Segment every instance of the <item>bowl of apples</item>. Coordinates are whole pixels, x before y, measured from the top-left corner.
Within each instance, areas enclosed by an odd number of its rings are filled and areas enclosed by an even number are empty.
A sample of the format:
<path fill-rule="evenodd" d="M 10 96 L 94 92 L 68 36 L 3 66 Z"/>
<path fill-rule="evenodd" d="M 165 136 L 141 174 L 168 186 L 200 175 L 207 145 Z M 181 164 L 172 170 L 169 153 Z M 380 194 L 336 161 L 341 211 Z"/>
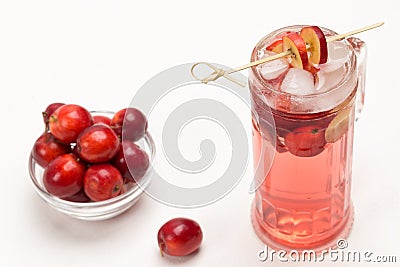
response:
<path fill-rule="evenodd" d="M 37 193 L 49 206 L 62 213 L 78 219 L 93 221 L 108 219 L 116 216 L 127 210 L 138 201 L 150 183 L 152 170 L 151 163 L 155 155 L 155 146 L 152 138 L 147 129 L 147 120 L 145 116 L 140 110 L 131 107 L 122 109 L 116 113 L 109 111 L 89 111 L 81 106 L 73 104 L 53 103 L 47 107 L 43 114 L 45 130 L 36 141 L 32 148 L 29 159 L 29 171 L 31 180 Z"/>

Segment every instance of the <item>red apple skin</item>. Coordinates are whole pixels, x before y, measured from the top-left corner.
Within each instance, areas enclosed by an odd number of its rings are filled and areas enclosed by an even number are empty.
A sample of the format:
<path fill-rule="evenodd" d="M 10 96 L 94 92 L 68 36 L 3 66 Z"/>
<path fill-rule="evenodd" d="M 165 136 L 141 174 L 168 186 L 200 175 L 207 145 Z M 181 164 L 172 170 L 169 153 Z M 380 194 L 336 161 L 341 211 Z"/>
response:
<path fill-rule="evenodd" d="M 302 69 L 305 69 L 308 65 L 309 64 L 308 59 L 308 54 L 305 42 L 304 41 L 300 36 L 298 33 L 291 33 L 283 37 L 283 48 L 286 52 L 287 49 L 291 47 L 287 47 L 288 43 L 291 42 L 297 49 L 299 58 L 296 57 L 294 60 L 298 61 L 296 62 L 301 62 Z M 290 40 L 289 42 L 287 41 Z"/>
<path fill-rule="evenodd" d="M 265 48 L 268 50 L 276 53 L 280 53 L 283 52 L 283 43 L 282 39 L 284 35 L 285 36 L 293 32 L 289 31 L 287 31 L 283 33 L 278 35 L 276 40 L 268 46 Z"/>
<path fill-rule="evenodd" d="M 150 163 L 149 158 L 146 152 L 144 151 L 138 146 L 131 141 L 123 140 L 120 145 L 117 153 L 113 161 L 114 166 L 120 171 L 123 177 L 130 180 L 134 182 L 138 182 L 142 178 L 149 167 Z"/>
<path fill-rule="evenodd" d="M 147 129 L 147 119 L 145 115 L 139 110 L 135 108 L 126 108 L 117 112 L 113 117 L 111 121 L 111 126 L 114 130 L 118 136 L 122 137 L 127 140 L 134 141 L 141 139 L 144 135 Z"/>
<path fill-rule="evenodd" d="M 190 254 L 196 251 L 200 246 L 203 238 L 203 234 L 201 229 L 198 223 L 190 219 L 184 218 L 174 218 L 163 225 L 159 230 L 157 236 L 158 243 L 161 252 L 171 256 L 185 256 Z"/>
<path fill-rule="evenodd" d="M 315 32 L 317 35 L 320 42 L 320 49 L 321 47 L 320 56 L 320 60 L 319 64 L 323 64 L 327 62 L 328 56 L 328 51 L 326 38 L 322 30 L 317 26 L 311 26 L 311 27 Z"/>
<path fill-rule="evenodd" d="M 119 195 L 123 187 L 123 179 L 119 171 L 114 167 L 110 164 L 95 164 L 88 168 L 84 176 L 84 190 L 87 196 L 93 201 L 101 201 L 105 200 L 110 199 Z"/>
<path fill-rule="evenodd" d="M 72 154 L 66 154 L 59 156 L 55 159 L 46 167 L 43 175 L 43 179 L 44 185 L 47 191 L 51 194 L 58 197 L 62 198 L 69 197 L 78 193 L 82 189 L 83 183 L 83 179 L 85 171 L 85 165 L 77 160 L 77 158 Z"/>
<path fill-rule="evenodd" d="M 310 125 L 306 126 L 303 126 L 295 129 L 288 133 L 285 137 L 285 142 L 288 149 L 293 155 L 301 157 L 312 157 L 317 155 L 324 151 L 324 147 L 326 143 L 325 136 L 325 130 L 321 127 L 317 125 Z"/>
<path fill-rule="evenodd" d="M 32 156 L 35 161 L 42 167 L 46 167 L 49 163 L 62 154 L 66 154 L 71 152 L 71 147 L 67 144 L 61 143 L 60 141 L 56 140 L 54 136 L 50 133 L 46 132 L 41 135 L 36 141 L 32 149 Z"/>
<path fill-rule="evenodd" d="M 123 108 L 125 109 L 120 110 L 114 114 L 113 119 L 112 117 L 110 125 L 112 125 L 111 126 L 118 136 L 122 137 L 122 129 L 123 123 L 127 108 Z"/>
<path fill-rule="evenodd" d="M 304 41 L 308 42 L 314 39 L 310 36 L 316 36 L 319 41 L 319 61 L 317 62 L 312 62 L 315 64 L 323 64 L 327 62 L 328 56 L 328 50 L 327 45 L 326 38 L 322 30 L 317 26 L 307 26 L 309 27 L 305 27 L 301 30 L 300 35 L 303 39 Z"/>
<path fill-rule="evenodd" d="M 53 103 L 49 105 L 48 105 L 46 109 L 42 113 L 44 123 L 47 124 L 51 115 L 53 114 L 55 110 L 56 110 L 60 107 L 66 104 L 62 103 Z"/>
<path fill-rule="evenodd" d="M 85 129 L 93 124 L 93 119 L 90 113 L 84 108 L 78 105 L 72 104 L 68 104 L 60 107 L 50 116 L 49 123 L 50 132 L 59 140 L 65 143 L 70 143 L 75 142 L 80 133 Z"/>
<path fill-rule="evenodd" d="M 111 125 L 111 118 L 101 115 L 97 115 L 93 116 L 93 118 L 94 124 L 101 123 L 103 123 L 109 126 Z"/>
<path fill-rule="evenodd" d="M 119 139 L 113 130 L 108 126 L 104 124 L 95 124 L 85 129 L 77 138 L 76 149 L 75 153 L 82 159 L 90 163 L 101 163 L 106 162 L 110 160 L 115 156 L 118 151 L 120 142 L 119 143 Z"/>
<path fill-rule="evenodd" d="M 273 43 L 266 47 L 267 50 L 277 53 L 281 53 L 282 51 L 282 42 L 283 44 L 282 40 L 277 40 L 273 42 Z"/>

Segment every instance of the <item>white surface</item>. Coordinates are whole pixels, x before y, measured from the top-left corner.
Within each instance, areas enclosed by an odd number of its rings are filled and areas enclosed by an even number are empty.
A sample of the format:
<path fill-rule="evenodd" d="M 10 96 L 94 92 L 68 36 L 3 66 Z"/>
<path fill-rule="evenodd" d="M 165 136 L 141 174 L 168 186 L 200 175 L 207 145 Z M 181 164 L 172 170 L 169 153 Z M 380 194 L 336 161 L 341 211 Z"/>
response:
<path fill-rule="evenodd" d="M 244 1 L 237 5 L 234 1 L 141 1 L 140 5 L 134 1 L 0 1 L 0 76 L 2 125 L 1 138 L 3 144 L 1 156 L 1 235 L 0 266 L 7 266 L 267 266 L 274 266 L 279 264 L 257 261 L 257 252 L 264 247 L 253 232 L 249 213 L 252 196 L 247 193 L 251 174 L 250 169 L 242 183 L 224 199 L 212 205 L 197 209 L 184 210 L 165 206 L 147 197 L 123 215 L 114 219 L 97 223 L 77 221 L 59 214 L 47 207 L 34 192 L 28 176 L 27 161 L 31 146 L 42 130 L 40 111 L 49 103 L 59 101 L 81 104 L 91 109 L 103 109 L 116 110 L 128 104 L 136 89 L 158 72 L 175 65 L 202 60 L 219 63 L 233 67 L 248 62 L 253 45 L 266 34 L 279 27 L 295 24 L 317 24 L 341 32 L 380 21 L 386 21 L 384 28 L 359 35 L 368 43 L 369 53 L 366 103 L 361 120 L 357 123 L 354 149 L 353 186 L 352 194 L 356 213 L 354 227 L 349 242 L 352 249 L 369 250 L 381 255 L 396 255 L 399 262 L 400 176 L 398 171 L 400 146 L 399 99 L 399 72 L 396 45 L 400 43 L 398 32 L 400 21 L 395 1 L 333 1 L 329 4 L 319 1 Z M 160 257 L 156 241 L 157 229 L 167 220 L 178 215 L 196 219 L 202 226 L 205 236 L 200 252 L 181 261 L 171 261 Z M 250 137 L 250 122 L 244 113 Z M 149 122 L 154 128 L 157 123 L 155 119 Z"/>

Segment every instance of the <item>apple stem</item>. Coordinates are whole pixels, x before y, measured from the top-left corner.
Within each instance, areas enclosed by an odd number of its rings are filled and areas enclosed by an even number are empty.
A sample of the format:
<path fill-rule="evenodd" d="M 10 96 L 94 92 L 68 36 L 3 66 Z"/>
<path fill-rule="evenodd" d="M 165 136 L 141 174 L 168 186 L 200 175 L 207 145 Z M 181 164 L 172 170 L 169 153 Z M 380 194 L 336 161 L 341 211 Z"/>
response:
<path fill-rule="evenodd" d="M 252 67 L 284 57 L 290 56 L 293 54 L 291 50 L 287 50 L 278 54 L 249 63 L 230 70 L 226 71 L 220 68 L 217 68 L 211 64 L 206 62 L 199 62 L 194 64 L 191 69 L 191 73 L 194 78 L 206 84 L 209 82 L 214 81 L 221 77 L 224 77 L 233 82 L 245 88 L 245 84 L 233 78 L 228 75 L 251 67 Z M 340 40 L 353 35 L 369 30 L 382 26 L 385 22 L 380 22 L 372 25 L 367 26 L 345 33 L 327 37 L 325 41 L 330 42 Z M 194 74 L 194 70 L 196 66 L 200 65 L 203 64 L 211 68 L 213 71 L 210 75 L 202 79 L 201 79 Z M 306 47 L 308 49 L 311 47 L 307 44 Z"/>

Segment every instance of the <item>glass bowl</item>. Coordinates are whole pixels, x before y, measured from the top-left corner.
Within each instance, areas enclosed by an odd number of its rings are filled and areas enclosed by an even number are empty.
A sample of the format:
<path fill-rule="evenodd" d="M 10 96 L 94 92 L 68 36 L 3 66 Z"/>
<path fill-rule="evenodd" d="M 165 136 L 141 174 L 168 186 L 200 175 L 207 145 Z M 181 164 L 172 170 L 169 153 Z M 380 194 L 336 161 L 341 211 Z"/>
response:
<path fill-rule="evenodd" d="M 44 169 L 33 159 L 32 154 L 30 154 L 29 161 L 29 173 L 35 189 L 37 193 L 49 206 L 62 213 L 78 219 L 90 221 L 98 221 L 108 219 L 117 216 L 130 208 L 136 203 L 149 185 L 152 171 L 152 164 L 155 154 L 155 145 L 151 136 L 147 131 L 144 136 L 145 137 L 135 143 L 143 149 L 149 156 L 150 164 L 148 169 L 143 177 L 138 184 L 133 184 L 128 188 L 126 192 L 114 198 L 103 201 L 82 203 L 69 201 L 61 199 L 48 193 L 44 186 L 42 178 L 43 178 Z M 91 115 L 101 115 L 111 117 L 115 113 L 107 111 L 92 111 Z"/>

